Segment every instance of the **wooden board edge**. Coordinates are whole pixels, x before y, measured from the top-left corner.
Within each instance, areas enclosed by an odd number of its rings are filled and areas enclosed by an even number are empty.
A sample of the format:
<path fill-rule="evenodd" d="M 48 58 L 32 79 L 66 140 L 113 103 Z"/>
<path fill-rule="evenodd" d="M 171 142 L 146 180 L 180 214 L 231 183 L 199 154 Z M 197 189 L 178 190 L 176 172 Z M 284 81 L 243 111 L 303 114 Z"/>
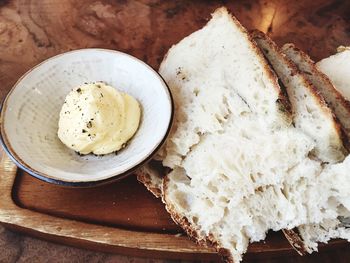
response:
<path fill-rule="evenodd" d="M 117 254 L 127 256 L 139 257 L 156 259 L 191 260 L 208 260 L 216 262 L 221 262 L 218 254 L 210 252 L 206 253 L 195 253 L 193 250 L 189 253 L 180 252 L 176 251 L 166 251 L 146 249 L 125 247 L 104 243 L 96 243 L 96 241 L 91 241 L 72 237 L 68 238 L 64 236 L 59 236 L 40 232 L 33 229 L 27 229 L 21 226 L 4 223 L 1 224 L 12 231 L 25 234 L 30 236 L 55 243 L 63 245 L 75 247 L 81 249 L 86 249 L 99 252 Z"/>
<path fill-rule="evenodd" d="M 105 226 L 91 224 L 69 219 L 60 218 L 19 207 L 14 201 L 12 197 L 12 190 L 17 172 L 17 168 L 13 162 L 2 152 L 0 167 L 0 198 L 1 202 L 0 213 L 0 222 L 7 228 L 41 238 L 64 244 L 107 252 L 120 253 L 126 255 L 151 256 L 161 258 L 175 258 L 192 259 L 207 258 L 213 260 L 218 258 L 214 249 L 200 246 L 191 241 L 188 237 L 169 234 L 163 234 L 151 232 L 139 232 Z"/>
<path fill-rule="evenodd" d="M 215 252 L 214 248 L 199 246 L 188 238 L 189 237 L 170 234 L 164 234 L 149 232 L 140 232 L 86 223 L 75 220 L 61 218 L 49 215 L 23 208 L 17 205 L 12 197 L 12 193 L 15 180 L 17 173 L 17 168 L 13 162 L 1 151 L 0 174 L 0 198 L 1 202 L 0 213 L 0 223 L 9 229 L 53 242 L 69 245 L 76 247 L 110 253 L 116 253 L 124 255 L 165 259 L 204 260 L 219 260 L 219 256 Z M 280 257 L 288 255 L 293 256 L 298 255 L 292 247 L 282 247 L 278 249 L 267 246 L 262 250 L 249 250 L 245 256 L 246 259 L 259 257 L 264 258 Z M 323 245 L 319 246 L 321 250 L 327 250 L 336 247 L 343 247 L 347 242 L 340 240 L 335 240 L 331 246 Z"/>

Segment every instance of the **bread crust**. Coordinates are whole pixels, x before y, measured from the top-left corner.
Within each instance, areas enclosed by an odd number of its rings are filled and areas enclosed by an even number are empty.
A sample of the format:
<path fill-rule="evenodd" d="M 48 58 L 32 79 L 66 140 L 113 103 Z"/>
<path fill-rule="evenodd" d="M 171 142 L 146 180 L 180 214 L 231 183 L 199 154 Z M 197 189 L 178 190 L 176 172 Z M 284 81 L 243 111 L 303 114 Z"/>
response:
<path fill-rule="evenodd" d="M 226 249 L 222 248 L 218 242 L 214 238 L 210 233 L 208 237 L 201 238 L 195 229 L 190 223 L 187 218 L 182 216 L 177 213 L 175 207 L 171 203 L 166 201 L 166 193 L 169 182 L 168 176 L 166 174 L 162 179 L 162 183 L 161 187 L 153 182 L 155 181 L 151 178 L 158 175 L 148 173 L 153 168 L 142 169 L 136 170 L 137 180 L 145 185 L 148 190 L 156 197 L 161 199 L 164 204 L 166 209 L 175 223 L 180 226 L 191 239 L 198 244 L 202 246 L 207 246 L 214 247 L 219 254 L 222 258 L 224 262 L 230 263 L 234 263 L 231 253 Z"/>
<path fill-rule="evenodd" d="M 169 181 L 168 175 L 163 178 L 163 193 L 161 196 L 166 209 L 169 213 L 174 222 L 180 226 L 193 241 L 202 246 L 210 246 L 215 248 L 215 249 L 222 258 L 223 262 L 230 263 L 234 263 L 233 257 L 229 250 L 226 249 L 221 246 L 218 241 L 214 239 L 214 237 L 210 234 L 206 237 L 200 237 L 198 233 L 188 220 L 187 218 L 177 213 L 175 207 L 171 203 L 167 201 L 167 192 Z"/>
<path fill-rule="evenodd" d="M 277 46 L 272 40 L 272 39 L 262 32 L 258 30 L 253 30 L 252 32 L 251 30 L 252 39 L 262 39 L 268 42 L 271 48 L 278 53 L 287 65 L 292 71 L 291 75 L 294 75 L 299 74 L 304 75 L 297 67 L 286 55 L 281 52 Z M 332 113 L 329 109 L 327 104 L 323 97 L 317 89 L 305 78 L 303 80 L 305 85 L 313 95 L 318 103 L 320 107 L 324 112 L 328 114 L 332 114 Z"/>
<path fill-rule="evenodd" d="M 162 192 L 161 188 L 156 185 L 152 179 L 152 175 L 141 168 L 142 169 L 137 170 L 135 173 L 137 177 L 137 180 L 146 186 L 146 187 L 155 197 L 160 198 L 162 194 Z"/>
<path fill-rule="evenodd" d="M 291 50 L 296 54 L 301 57 L 304 63 L 307 63 L 307 65 L 310 69 L 311 72 L 307 72 L 300 70 L 301 73 L 305 75 L 310 74 L 314 75 L 321 79 L 325 88 L 331 92 L 333 96 L 336 101 L 337 105 L 331 102 L 332 101 L 325 96 L 323 97 L 327 104 L 333 111 L 334 116 L 338 123 L 340 123 L 339 128 L 342 129 L 341 133 L 343 137 L 343 142 L 348 151 L 350 150 L 350 130 L 345 129 L 346 125 L 344 122 L 347 120 L 342 121 L 342 119 L 337 113 L 336 107 L 341 107 L 348 115 L 348 120 L 350 120 L 350 102 L 345 99 L 340 92 L 336 89 L 331 81 L 324 73 L 320 71 L 315 63 L 308 55 L 291 43 L 286 43 L 282 48 L 283 52 Z"/>
<path fill-rule="evenodd" d="M 278 83 L 278 78 L 276 74 L 273 70 L 269 65 L 269 63 L 265 60 L 264 55 L 257 45 L 253 38 L 237 19 L 235 16 L 230 13 L 226 7 L 218 8 L 211 14 L 213 18 L 216 16 L 224 16 L 228 15 L 231 17 L 235 27 L 239 28 L 242 33 L 244 33 L 244 38 L 245 36 L 247 44 L 255 53 L 257 58 L 263 67 L 267 76 L 273 85 L 275 91 L 278 95 L 278 99 L 276 100 L 276 104 L 277 104 L 281 115 L 286 123 L 290 124 L 292 121 L 292 111 L 291 104 L 289 100 L 288 95 L 283 91 Z M 171 50 L 176 44 L 174 44 L 168 51 L 165 55 L 160 65 L 160 69 L 163 68 L 169 54 Z M 190 36 L 188 36 L 183 39 L 185 39 Z M 205 28 L 206 26 L 202 27 Z"/>
<path fill-rule="evenodd" d="M 235 16 L 231 15 L 233 21 L 238 28 L 244 33 L 247 38 L 247 41 L 251 48 L 255 52 L 260 63 L 264 65 L 264 69 L 273 85 L 278 95 L 278 98 L 276 102 L 279 106 L 280 111 L 286 116 L 286 121 L 291 124 L 292 120 L 292 111 L 291 104 L 289 100 L 288 95 L 283 91 L 278 83 L 278 77 L 269 64 L 265 59 L 264 55 L 257 45 L 253 38 L 245 28 L 240 23 Z M 223 9 L 225 13 L 228 13 L 226 8 L 222 7 L 213 12 L 216 13 L 219 9 L 220 13 Z"/>
<path fill-rule="evenodd" d="M 298 68 L 294 62 L 293 62 L 283 53 L 281 51 L 271 38 L 264 33 L 258 30 L 252 30 L 251 35 L 254 40 L 259 39 L 267 42 L 269 46 L 273 51 L 277 53 L 280 58 L 287 66 L 291 71 L 291 76 L 298 74 L 302 76 L 303 85 L 310 93 L 313 97 L 316 102 L 323 113 L 329 120 L 333 127 L 333 128 L 339 139 L 340 147 L 341 148 L 347 149 L 346 144 L 347 146 L 347 137 L 345 134 L 343 126 L 341 124 L 331 108 L 329 107 L 324 98 L 317 88 L 306 78 L 304 73 Z M 268 53 L 268 50 L 265 51 Z"/>

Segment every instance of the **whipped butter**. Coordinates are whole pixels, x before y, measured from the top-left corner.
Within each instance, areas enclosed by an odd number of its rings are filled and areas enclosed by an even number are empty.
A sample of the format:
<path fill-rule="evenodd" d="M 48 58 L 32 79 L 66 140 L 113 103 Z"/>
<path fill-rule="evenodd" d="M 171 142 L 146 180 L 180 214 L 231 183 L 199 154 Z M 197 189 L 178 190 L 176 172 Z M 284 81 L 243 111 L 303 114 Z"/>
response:
<path fill-rule="evenodd" d="M 92 153 L 98 155 L 106 154 L 117 151 L 124 147 L 128 140 L 134 135 L 138 128 L 140 120 L 141 112 L 140 106 L 136 99 L 131 96 L 112 87 L 102 82 L 95 82 L 97 83 L 85 84 L 74 89 L 68 94 L 62 107 L 59 118 L 58 129 L 58 137 L 65 145 L 81 154 L 87 154 Z"/>

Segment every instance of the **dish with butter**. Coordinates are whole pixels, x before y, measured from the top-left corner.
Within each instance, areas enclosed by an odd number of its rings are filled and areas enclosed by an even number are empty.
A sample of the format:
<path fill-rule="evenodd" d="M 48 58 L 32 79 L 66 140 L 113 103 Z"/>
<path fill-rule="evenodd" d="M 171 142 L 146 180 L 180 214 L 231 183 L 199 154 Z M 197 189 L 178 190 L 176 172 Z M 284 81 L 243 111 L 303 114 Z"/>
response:
<path fill-rule="evenodd" d="M 120 179 L 128 175 L 152 157 L 165 141 L 171 126 L 173 115 L 173 101 L 167 86 L 157 72 L 140 60 L 122 52 L 102 49 L 83 49 L 69 52 L 50 58 L 27 72 L 14 86 L 4 101 L 1 114 L 1 140 L 5 150 L 17 165 L 32 175 L 45 181 L 62 185 L 82 187 L 93 186 Z M 83 155 L 78 155 L 76 151 Z"/>

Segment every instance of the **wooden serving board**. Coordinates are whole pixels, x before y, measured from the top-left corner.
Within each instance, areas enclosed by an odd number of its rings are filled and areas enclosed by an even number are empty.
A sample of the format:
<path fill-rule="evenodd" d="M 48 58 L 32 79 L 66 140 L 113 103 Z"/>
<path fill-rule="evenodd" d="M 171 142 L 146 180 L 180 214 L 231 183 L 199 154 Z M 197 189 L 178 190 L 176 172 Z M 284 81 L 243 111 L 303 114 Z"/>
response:
<path fill-rule="evenodd" d="M 133 175 L 121 181 L 107 185 L 93 188 L 67 188 L 46 183 L 34 178 L 17 168 L 3 152 L 0 167 L 0 198 L 1 202 L 0 215 L 0 222 L 9 228 L 53 241 L 96 250 L 136 256 L 142 256 L 156 258 L 173 258 L 211 260 L 218 261 L 219 257 L 214 253 L 213 249 L 197 245 L 184 235 L 181 229 L 175 225 L 165 210 L 163 203 L 146 190 L 144 186 L 137 182 L 136 177 Z M 265 242 L 251 244 L 246 257 L 251 258 L 271 257 L 296 254 L 284 237 L 281 232 L 270 233 Z M 328 249 L 345 246 L 347 242 L 336 240 L 325 246 L 321 246 L 321 249 Z"/>
<path fill-rule="evenodd" d="M 334 53 L 338 45 L 350 45 L 350 1 L 327 0 L 301 1 L 278 0 L 226 1 L 166 1 L 156 0 L 128 1 L 93 0 L 79 1 L 75 0 L 55 1 L 51 0 L 33 1 L 0 1 L 0 94 L 2 99 L 22 74 L 36 64 L 49 57 L 69 50 L 90 47 L 110 48 L 126 52 L 141 59 L 157 69 L 164 55 L 171 46 L 187 35 L 203 26 L 210 17 L 210 13 L 216 8 L 223 5 L 227 6 L 248 29 L 255 28 L 268 33 L 279 44 L 293 42 L 312 56 L 316 61 Z M 173 258 L 219 260 L 212 249 L 198 246 L 188 239 L 171 220 L 162 203 L 154 197 L 132 176 L 122 181 L 101 187 L 86 189 L 64 188 L 42 182 L 17 169 L 9 159 L 1 151 L 0 176 L 0 221 L 7 227 L 39 237 L 66 244 L 104 251 L 156 258 Z M 278 256 L 295 253 L 280 233 L 269 233 L 267 242 L 255 243 L 250 246 L 246 258 Z M 326 246 L 321 246 L 321 250 L 344 246 L 344 241 L 334 241 Z"/>

